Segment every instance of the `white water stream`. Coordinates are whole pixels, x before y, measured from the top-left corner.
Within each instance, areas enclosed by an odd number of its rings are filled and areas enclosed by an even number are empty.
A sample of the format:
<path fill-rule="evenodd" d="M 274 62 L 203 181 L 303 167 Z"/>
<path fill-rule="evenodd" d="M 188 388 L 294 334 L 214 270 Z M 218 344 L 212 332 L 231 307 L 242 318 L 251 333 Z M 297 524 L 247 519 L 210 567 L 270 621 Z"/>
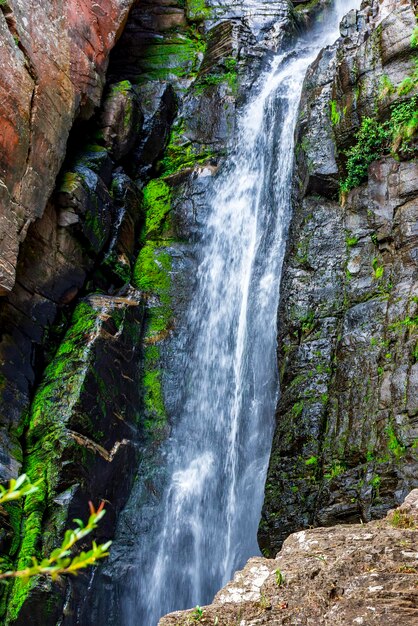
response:
<path fill-rule="evenodd" d="M 334 8 L 314 31 L 298 42 L 293 50 L 276 56 L 255 84 L 249 101 L 239 117 L 234 150 L 212 187 L 201 250 L 195 298 L 190 307 L 184 340 L 192 345 L 184 372 L 185 402 L 166 449 L 168 479 L 162 505 L 138 549 L 138 560 L 144 564 L 136 584 L 138 595 L 124 604 L 123 626 L 156 626 L 160 616 L 170 611 L 209 603 L 216 592 L 249 557 L 259 553 L 256 537 L 263 497 L 263 491 L 272 437 L 278 388 L 276 354 L 276 326 L 281 270 L 290 215 L 295 126 L 303 81 L 307 68 L 323 47 L 334 42 L 338 35 L 338 22 L 349 9 L 358 8 L 359 0 L 336 0 Z"/>

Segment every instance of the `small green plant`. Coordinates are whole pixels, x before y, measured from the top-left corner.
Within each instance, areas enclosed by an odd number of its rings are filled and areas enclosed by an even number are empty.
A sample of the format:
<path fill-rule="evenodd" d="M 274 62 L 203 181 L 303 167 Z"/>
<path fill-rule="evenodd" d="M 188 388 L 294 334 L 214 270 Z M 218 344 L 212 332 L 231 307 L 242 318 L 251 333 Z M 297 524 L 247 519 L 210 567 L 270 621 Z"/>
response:
<path fill-rule="evenodd" d="M 345 472 L 346 468 L 344 464 L 338 460 L 334 460 L 326 473 L 324 473 L 324 477 L 328 480 L 330 480 L 339 476 Z"/>
<path fill-rule="evenodd" d="M 412 48 L 418 48 L 418 25 L 416 26 L 415 26 L 413 31 L 411 37 L 410 43 Z"/>
<path fill-rule="evenodd" d="M 303 411 L 304 405 L 303 401 L 299 401 L 292 406 L 291 412 L 292 414 L 295 418 L 300 417 Z"/>
<path fill-rule="evenodd" d="M 393 94 L 395 90 L 395 89 L 392 83 L 387 75 L 382 75 L 381 80 L 380 78 L 379 94 L 379 98 L 382 99 Z"/>
<path fill-rule="evenodd" d="M 354 246 L 358 243 L 359 240 L 357 236 L 351 236 L 348 234 L 347 233 L 346 240 L 346 244 L 348 248 L 350 248 Z"/>
<path fill-rule="evenodd" d="M 347 175 L 340 185 L 340 190 L 343 195 L 367 180 L 369 166 L 374 161 L 381 158 L 385 154 L 391 153 L 395 155 L 401 151 L 406 154 L 413 155 L 414 147 L 411 141 L 418 131 L 418 96 L 414 96 L 405 102 L 395 103 L 391 106 L 391 115 L 388 121 L 381 123 L 375 118 L 367 117 L 363 118 L 361 125 L 356 135 L 356 143 L 344 153 L 347 157 L 346 166 Z M 407 77 L 398 88 L 405 94 L 410 91 L 411 81 L 416 85 L 418 81 L 418 69 L 414 70 L 412 77 Z"/>
<path fill-rule="evenodd" d="M 281 587 L 285 582 L 285 578 L 283 574 L 280 569 L 276 569 L 275 572 L 276 583 L 278 587 Z"/>
<path fill-rule="evenodd" d="M 356 135 L 356 143 L 353 147 L 346 151 L 347 161 L 347 176 L 345 180 L 341 185 L 341 191 L 345 193 L 358 186 L 367 178 L 369 165 L 375 160 L 381 157 L 384 143 L 387 139 L 387 129 L 375 119 L 366 116 L 362 121 L 360 128 Z"/>
<path fill-rule="evenodd" d="M 416 96 L 407 101 L 392 106 L 391 117 L 388 123 L 392 151 L 396 153 L 400 150 L 408 154 L 412 154 L 414 149 L 410 145 L 411 140 L 418 130 L 418 97 Z"/>
<path fill-rule="evenodd" d="M 193 611 L 192 615 L 192 619 L 196 622 L 198 622 L 202 620 L 204 613 L 204 611 L 198 604 Z"/>
<path fill-rule="evenodd" d="M 271 609 L 272 606 L 270 601 L 264 593 L 261 593 L 260 599 L 259 601 L 259 605 L 261 609 L 266 610 Z"/>
<path fill-rule="evenodd" d="M 416 83 L 413 77 L 409 76 L 408 76 L 400 83 L 397 89 L 397 94 L 400 96 L 406 95 L 411 92 L 414 88 Z"/>
<path fill-rule="evenodd" d="M 389 425 L 386 429 L 386 433 L 388 440 L 388 448 L 391 453 L 398 459 L 402 457 L 405 452 L 405 448 L 399 441 L 392 425 Z"/>
<path fill-rule="evenodd" d="M 416 525 L 413 517 L 409 514 L 398 509 L 395 509 L 389 519 L 391 525 L 395 528 L 414 529 Z"/>
<path fill-rule="evenodd" d="M 372 261 L 373 273 L 373 277 L 377 280 L 378 280 L 383 277 L 384 271 L 384 266 L 379 264 L 378 260 L 375 256 Z"/>
<path fill-rule="evenodd" d="M 397 570 L 398 573 L 411 574 L 417 574 L 418 572 L 418 571 L 415 567 L 408 565 L 404 564 L 404 565 L 399 566 Z"/>
<path fill-rule="evenodd" d="M 371 479 L 370 484 L 376 491 L 378 491 L 381 483 L 381 479 L 380 476 L 376 475 Z"/>
<path fill-rule="evenodd" d="M 300 318 L 302 332 L 305 334 L 309 334 L 313 329 L 315 325 L 315 319 L 314 312 L 310 311 L 304 315 Z"/>
<path fill-rule="evenodd" d="M 237 67 L 237 59 L 236 59 L 232 57 L 227 57 L 223 62 L 228 72 L 231 72 L 236 71 Z"/>
<path fill-rule="evenodd" d="M 312 456 L 305 460 L 305 465 L 308 466 L 317 466 L 318 462 L 318 457 L 316 456 Z"/>
<path fill-rule="evenodd" d="M 0 485 L 0 505 L 23 497 L 38 490 L 38 487 L 41 481 L 31 484 L 26 474 L 24 474 L 16 479 L 11 479 L 7 488 Z"/>
<path fill-rule="evenodd" d="M 408 316 L 405 318 L 394 323 L 389 326 L 389 329 L 394 330 L 398 330 L 404 328 L 409 328 L 418 327 L 418 315 L 417 315 L 413 317 Z"/>

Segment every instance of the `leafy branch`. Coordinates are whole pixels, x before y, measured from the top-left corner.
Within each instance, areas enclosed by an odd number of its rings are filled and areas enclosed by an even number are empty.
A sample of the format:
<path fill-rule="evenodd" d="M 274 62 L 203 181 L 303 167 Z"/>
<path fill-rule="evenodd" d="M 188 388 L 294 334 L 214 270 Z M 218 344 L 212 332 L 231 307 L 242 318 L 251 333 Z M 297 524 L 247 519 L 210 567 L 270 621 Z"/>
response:
<path fill-rule="evenodd" d="M 22 569 L 0 572 L 0 579 L 13 578 L 29 578 L 40 574 L 50 576 L 54 580 L 61 575 L 68 574 L 77 575 L 79 570 L 95 564 L 98 560 L 108 556 L 111 541 L 98 545 L 93 540 L 91 550 L 83 551 L 76 555 L 72 554 L 72 550 L 77 543 L 97 528 L 99 522 L 105 514 L 103 501 L 96 510 L 91 502 L 89 501 L 90 515 L 86 525 L 79 519 L 73 520 L 76 525 L 75 529 L 67 530 L 60 546 L 54 550 L 48 557 L 38 561 L 36 557 L 32 557 L 32 565 Z M 8 488 L 0 486 L 0 505 L 6 502 L 12 501 L 37 491 L 40 481 L 32 484 L 25 474 L 15 480 L 11 480 Z"/>
<path fill-rule="evenodd" d="M 40 481 L 35 482 L 37 483 L 31 484 L 26 474 L 24 474 L 15 479 L 11 479 L 8 488 L 6 488 L 0 485 L 0 505 L 4 504 L 4 503 L 18 499 L 24 496 L 28 495 L 37 491 L 39 487 Z"/>

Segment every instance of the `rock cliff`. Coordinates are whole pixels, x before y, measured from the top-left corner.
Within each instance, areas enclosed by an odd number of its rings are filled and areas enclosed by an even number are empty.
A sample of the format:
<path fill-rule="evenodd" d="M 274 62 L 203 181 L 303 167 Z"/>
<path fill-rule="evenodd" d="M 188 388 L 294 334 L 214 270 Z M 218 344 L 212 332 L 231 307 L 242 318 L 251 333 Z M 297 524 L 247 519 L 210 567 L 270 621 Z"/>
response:
<path fill-rule="evenodd" d="M 92 582 L 87 574 L 74 581 L 17 583 L 3 594 L 1 619 L 8 624 L 117 624 L 122 589 L 132 584 L 131 537 L 146 531 L 147 503 L 158 497 L 161 475 L 159 446 L 169 434 L 179 367 L 185 348 L 176 342 L 176 332 L 193 288 L 204 196 L 233 136 L 236 111 L 265 59 L 312 19 L 327 1 L 295 2 L 296 11 L 287 0 L 240 2 L 161 1 L 55 2 L 44 8 L 38 1 L 0 0 L 2 78 L 7 96 L 1 99 L 0 272 L 0 479 L 4 481 L 24 470 L 33 478 L 44 477 L 43 491 L 2 512 L 1 550 L 14 565 L 51 550 L 71 518 L 84 517 L 88 498 L 106 499 L 107 514 L 99 539 L 116 536 L 111 559 Z M 301 108 L 294 193 L 295 209 L 283 278 L 279 330 L 281 391 L 259 543 L 272 558 L 288 535 L 309 526 L 382 518 L 417 482 L 417 242 L 416 101 L 415 2 L 370 1 L 344 19 L 341 41 L 321 54 L 307 75 Z M 345 528 L 333 531 L 336 545 L 343 541 Z M 144 508 L 140 522 L 133 503 L 139 500 Z M 272 573 L 278 567 L 273 560 L 261 566 Z M 104 591 L 99 607 L 96 584 Z"/>
<path fill-rule="evenodd" d="M 405 497 L 418 481 L 417 434 L 418 399 L 417 374 L 417 220 L 418 174 L 416 158 L 417 79 L 416 74 L 416 6 L 409 2 L 363 2 L 361 11 L 351 11 L 341 25 L 342 38 L 334 46 L 322 52 L 307 74 L 301 106 L 295 178 L 295 207 L 283 277 L 279 325 L 279 358 L 282 393 L 277 412 L 277 425 L 266 486 L 265 503 L 259 533 L 260 546 L 266 555 L 274 556 L 289 533 L 313 525 L 368 521 L 382 516 Z"/>
<path fill-rule="evenodd" d="M 29 224 L 42 215 L 64 158 L 68 134 L 76 117 L 89 117 L 100 101 L 109 53 L 121 31 L 133 0 L 105 0 L 99 4 L 93 1 L 55 0 L 47 5 L 39 0 L 4 0 L 1 4 L 0 35 L 2 43 L 0 50 L 0 65 L 2 69 L 2 97 L 0 107 L 2 126 L 0 137 L 0 202 L 2 208 L 0 226 L 0 294 L 6 294 L 14 285 L 19 246 L 26 236 Z"/>
<path fill-rule="evenodd" d="M 266 50 L 273 49 L 294 32 L 296 17 L 287 1 L 207 6 L 202 3 L 162 3 L 152 0 L 135 4 L 126 21 L 129 3 L 53 5 L 46 11 L 34 2 L 32 13 L 15 2 L 1 3 L 8 63 L 12 59 L 26 81 L 7 76 L 11 83 L 2 116 L 23 135 L 7 152 L 10 158 L 3 166 L 7 196 L 2 215 L 9 239 L 4 238 L 7 260 L 0 311 L 1 335 L 1 477 L 4 481 L 24 470 L 33 479 L 44 477 L 42 492 L 2 511 L 1 549 L 15 565 L 26 563 L 31 554 L 43 555 L 55 545 L 69 519 L 84 516 L 88 498 L 107 500 L 103 538 L 111 537 L 135 476 L 138 459 L 142 460 L 137 488 L 144 491 L 144 499 L 153 498 L 158 488 L 159 443 L 170 433 L 170 391 L 180 373 L 170 359 L 177 347 L 173 336 L 192 287 L 195 245 L 199 229 L 199 211 L 205 210 L 201 196 L 233 132 L 236 99 L 245 95 L 239 83 L 251 82 L 251 72 L 259 65 Z M 88 575 L 66 584 L 19 580 L 4 591 L 1 609 L 5 623 L 75 623 L 82 608 Z M 109 51 L 125 24 L 123 33 L 111 56 L 104 93 L 100 101 Z M 17 89 L 25 87 L 27 103 L 13 107 L 9 101 L 26 102 Z M 126 559 L 125 533 L 121 530 L 122 564 Z M 118 540 L 113 554 L 119 555 Z"/>

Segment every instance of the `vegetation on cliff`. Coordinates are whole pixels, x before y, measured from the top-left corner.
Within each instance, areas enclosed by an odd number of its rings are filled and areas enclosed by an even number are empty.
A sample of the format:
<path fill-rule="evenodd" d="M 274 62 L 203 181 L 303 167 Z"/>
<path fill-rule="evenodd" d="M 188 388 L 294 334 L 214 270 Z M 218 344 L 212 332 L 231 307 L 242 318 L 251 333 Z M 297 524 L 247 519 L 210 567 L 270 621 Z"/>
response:
<path fill-rule="evenodd" d="M 410 100 L 393 104 L 391 108 L 390 118 L 385 122 L 381 122 L 376 118 L 367 117 L 363 118 L 360 128 L 357 133 L 355 145 L 346 151 L 347 162 L 346 163 L 347 175 L 341 184 L 341 192 L 347 192 L 363 183 L 367 179 L 369 165 L 387 154 L 394 156 L 401 154 L 405 157 L 415 155 L 415 140 L 418 130 L 418 96 L 414 96 Z"/>

